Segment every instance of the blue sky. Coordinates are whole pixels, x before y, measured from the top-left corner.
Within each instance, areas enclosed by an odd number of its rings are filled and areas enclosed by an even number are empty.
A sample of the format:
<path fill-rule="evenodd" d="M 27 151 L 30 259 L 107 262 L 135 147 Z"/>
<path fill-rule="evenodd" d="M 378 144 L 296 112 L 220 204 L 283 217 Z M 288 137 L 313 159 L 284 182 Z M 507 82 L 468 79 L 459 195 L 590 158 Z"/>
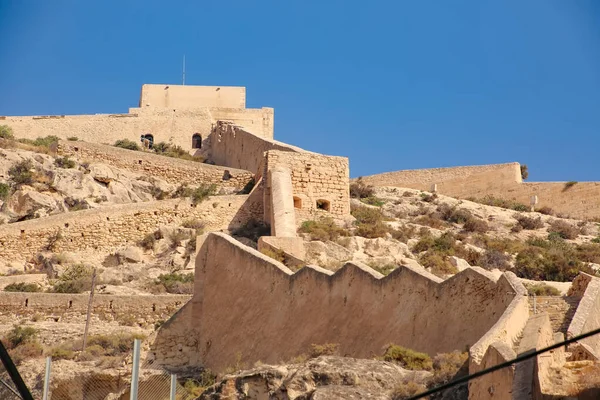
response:
<path fill-rule="evenodd" d="M 274 1 L 0 0 L 0 115 L 116 113 L 137 105 L 142 83 L 181 83 L 182 54 L 187 56 L 187 84 L 246 86 L 248 107 L 275 107 L 275 138 L 313 151 L 350 157 L 352 177 L 394 170 L 518 161 L 529 165 L 530 180 L 600 180 L 600 2 L 596 0 L 402 0 L 386 1 L 280 0 Z"/>

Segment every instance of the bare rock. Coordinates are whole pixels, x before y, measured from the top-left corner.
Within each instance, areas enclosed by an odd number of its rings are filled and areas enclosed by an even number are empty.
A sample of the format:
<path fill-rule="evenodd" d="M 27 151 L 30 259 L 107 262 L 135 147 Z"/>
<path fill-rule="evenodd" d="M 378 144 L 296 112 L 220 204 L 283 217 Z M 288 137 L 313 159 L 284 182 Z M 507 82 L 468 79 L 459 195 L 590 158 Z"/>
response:
<path fill-rule="evenodd" d="M 12 222 L 28 218 L 35 218 L 53 214 L 60 212 L 65 211 L 64 205 L 52 196 L 48 194 L 38 192 L 27 187 L 23 187 L 11 195 L 4 205 L 4 211 L 9 217 Z"/>
<path fill-rule="evenodd" d="M 134 263 L 138 263 L 142 261 L 142 253 L 140 249 L 133 246 L 131 246 L 126 248 L 118 250 L 116 253 L 120 263 L 127 262 Z"/>
<path fill-rule="evenodd" d="M 96 163 L 89 166 L 90 176 L 97 181 L 102 183 L 107 184 L 117 179 L 117 175 L 113 169 L 113 168 L 105 164 Z"/>
<path fill-rule="evenodd" d="M 419 382 L 425 381 L 432 374 L 425 371 L 408 371 L 392 363 L 374 360 L 331 356 L 322 356 L 302 363 L 278 366 L 263 366 L 233 375 L 225 376 L 223 380 L 210 388 L 201 395 L 199 399 L 231 399 L 252 398 L 257 400 L 278 399 L 388 399 L 396 386 L 408 380 Z"/>
<path fill-rule="evenodd" d="M 459 272 L 471 267 L 471 265 L 465 260 L 455 256 L 450 256 L 449 259 L 451 264 L 456 267 Z"/>

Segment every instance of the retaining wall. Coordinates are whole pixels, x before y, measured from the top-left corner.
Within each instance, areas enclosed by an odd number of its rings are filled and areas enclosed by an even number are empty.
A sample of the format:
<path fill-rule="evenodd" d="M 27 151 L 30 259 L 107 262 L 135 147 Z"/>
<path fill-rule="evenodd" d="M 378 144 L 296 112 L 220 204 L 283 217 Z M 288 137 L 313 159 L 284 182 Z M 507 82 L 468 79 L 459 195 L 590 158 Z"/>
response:
<path fill-rule="evenodd" d="M 207 230 L 216 230 L 231 229 L 241 226 L 251 219 L 261 219 L 263 210 L 259 201 L 254 201 L 247 195 L 234 195 L 230 196 L 214 196 L 197 205 L 193 205 L 189 199 L 175 199 L 104 207 L 97 209 L 77 211 L 48 217 L 0 226 L 0 246 L 3 258 L 10 260 L 30 257 L 47 248 L 58 232 L 60 238 L 53 247 L 53 251 L 76 251 L 86 249 L 111 252 L 120 247 L 135 243 L 151 232 L 155 231 L 160 225 L 179 224 L 188 219 L 198 219 L 205 222 Z"/>
<path fill-rule="evenodd" d="M 584 273 L 580 273 L 580 275 L 574 280 L 570 294 L 574 295 L 578 294 L 582 295 L 581 300 L 567 331 L 567 337 L 571 338 L 593 330 L 600 328 L 600 279 L 596 278 Z M 583 359 L 600 360 L 600 335 L 595 335 L 579 341 L 575 344 L 569 345 L 569 351 L 574 352 L 574 359 Z"/>
<path fill-rule="evenodd" d="M 495 282 L 477 269 L 468 269 L 443 282 L 436 278 L 407 267 L 400 268 L 385 277 L 366 266 L 347 264 L 335 273 L 316 267 L 305 267 L 294 273 L 281 264 L 223 234 L 211 233 L 199 239 L 194 294 L 193 299 L 161 329 L 153 346 L 153 357 L 164 365 L 176 368 L 202 365 L 218 372 L 235 362 L 237 353 L 250 366 L 256 361 L 275 363 L 307 352 L 311 344 L 340 343 L 340 353 L 355 357 L 371 357 L 382 354 L 387 344 L 394 343 L 431 354 L 467 349 L 492 327 L 503 314 L 517 294 L 505 275 Z"/>
<path fill-rule="evenodd" d="M 60 141 L 58 150 L 60 154 L 67 155 L 73 158 L 95 162 L 106 163 L 112 166 L 136 173 L 146 174 L 160 178 L 172 184 L 184 184 L 213 183 L 223 187 L 230 187 L 240 189 L 253 179 L 253 173 L 237 169 L 184 160 L 153 154 L 149 152 L 129 150 L 106 145 L 76 141 Z"/>

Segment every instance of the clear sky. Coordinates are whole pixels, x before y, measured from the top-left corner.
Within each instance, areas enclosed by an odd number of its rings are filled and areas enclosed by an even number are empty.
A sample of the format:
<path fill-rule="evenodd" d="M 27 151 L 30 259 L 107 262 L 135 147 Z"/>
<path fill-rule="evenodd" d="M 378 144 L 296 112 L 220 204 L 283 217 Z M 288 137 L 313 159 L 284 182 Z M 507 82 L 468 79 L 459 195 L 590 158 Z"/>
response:
<path fill-rule="evenodd" d="M 73 0 L 0 0 L 0 115 L 119 113 L 137 105 L 142 83 L 181 83 L 182 55 L 187 57 L 186 84 L 247 86 L 247 107 L 275 107 L 275 138 L 313 151 L 350 157 L 351 177 L 395 170 L 518 161 L 529 165 L 530 180 L 600 180 L 600 0 L 391 0 L 387 1 L 319 0 L 233 1 Z"/>

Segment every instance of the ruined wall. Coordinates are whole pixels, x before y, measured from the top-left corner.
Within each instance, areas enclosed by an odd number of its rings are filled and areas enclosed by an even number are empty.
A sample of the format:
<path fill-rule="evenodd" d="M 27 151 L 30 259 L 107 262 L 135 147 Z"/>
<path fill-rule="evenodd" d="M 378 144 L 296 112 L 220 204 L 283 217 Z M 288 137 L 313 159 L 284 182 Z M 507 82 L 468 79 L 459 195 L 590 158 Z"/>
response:
<path fill-rule="evenodd" d="M 348 157 L 329 156 L 312 153 L 300 153 L 270 150 L 267 154 L 265 166 L 265 171 L 280 167 L 291 169 L 294 202 L 295 208 L 303 212 L 299 216 L 303 220 L 303 216 L 310 215 L 315 211 L 321 211 L 317 205 L 320 200 L 328 203 L 328 214 L 336 218 L 350 215 L 349 176 L 349 168 Z M 270 196 L 270 185 L 265 185 L 265 199 Z M 269 212 L 267 202 L 265 201 L 265 211 Z"/>
<path fill-rule="evenodd" d="M 566 182 L 522 182 L 518 163 L 491 165 L 399 171 L 369 176 L 362 178 L 367 183 L 376 186 L 395 186 L 430 191 L 433 184 L 437 184 L 437 192 L 451 197 L 464 198 L 482 198 L 489 195 L 510 200 L 515 200 L 526 205 L 530 204 L 531 196 L 538 195 L 538 203 L 536 207 L 548 206 L 558 213 L 577 218 L 595 218 L 600 217 L 600 182 L 580 182 L 569 188 L 565 186 Z"/>
<path fill-rule="evenodd" d="M 235 362 L 236 354 L 241 353 L 243 362 L 251 364 L 258 360 L 271 363 L 306 353 L 312 343 L 340 343 L 340 353 L 355 357 L 371 357 L 381 354 L 387 344 L 394 343 L 432 354 L 464 349 L 474 343 L 495 324 L 517 294 L 504 275 L 496 283 L 474 269 L 468 269 L 441 283 L 407 267 L 398 269 L 386 277 L 365 266 L 347 264 L 335 273 L 316 267 L 306 267 L 293 274 L 288 268 L 223 234 L 212 233 L 199 239 L 194 296 L 181 317 L 177 315 L 158 334 L 153 353 L 162 364 L 181 367 L 197 361 L 217 372 Z M 193 345 L 176 348 L 177 343 L 192 342 L 190 336 L 194 330 Z M 222 309 L 223 304 L 229 305 L 226 313 Z"/>
<path fill-rule="evenodd" d="M 237 169 L 212 165 L 162 156 L 143 151 L 133 151 L 95 143 L 64 141 L 59 142 L 59 154 L 66 155 L 82 161 L 86 160 L 93 162 L 107 163 L 114 167 L 124 169 L 136 173 L 147 174 L 164 180 L 173 184 L 188 184 L 211 183 L 217 184 L 221 187 L 228 187 L 240 189 L 253 179 L 253 173 Z"/>
<path fill-rule="evenodd" d="M 209 107 L 236 108 L 245 108 L 246 104 L 246 87 L 214 86 L 172 85 L 173 84 L 142 84 L 140 100 L 140 108 L 186 108 Z"/>
<path fill-rule="evenodd" d="M 214 121 L 222 121 L 232 123 L 236 125 L 244 127 L 244 129 L 258 136 L 272 140 L 274 137 L 274 108 L 263 107 L 260 109 L 243 109 L 217 108 L 211 109 L 211 114 Z"/>
<path fill-rule="evenodd" d="M 54 251 L 75 251 L 87 249 L 95 249 L 99 251 L 114 251 L 118 248 L 138 241 L 161 225 L 180 224 L 187 219 L 198 219 L 204 221 L 208 230 L 218 230 L 239 227 L 249 220 L 262 217 L 262 205 L 257 201 L 249 201 L 249 195 L 235 195 L 230 196 L 214 196 L 197 205 L 193 205 L 189 199 L 176 199 L 103 207 L 98 209 L 84 210 L 0 226 L 0 245 L 5 259 L 20 259 L 33 256 L 47 247 L 60 230 L 60 238 L 54 246 Z"/>
<path fill-rule="evenodd" d="M 85 321 L 89 298 L 89 294 L 21 293 L 0 292 L 0 320 L 3 324 L 9 321 L 14 321 L 15 317 L 31 317 L 36 314 L 42 318 L 60 322 L 72 323 L 77 322 L 81 323 Z M 126 321 L 152 325 L 156 322 L 167 320 L 171 315 L 190 299 L 190 295 L 148 295 L 122 296 L 98 294 L 93 299 L 92 315 L 96 321 Z"/>

